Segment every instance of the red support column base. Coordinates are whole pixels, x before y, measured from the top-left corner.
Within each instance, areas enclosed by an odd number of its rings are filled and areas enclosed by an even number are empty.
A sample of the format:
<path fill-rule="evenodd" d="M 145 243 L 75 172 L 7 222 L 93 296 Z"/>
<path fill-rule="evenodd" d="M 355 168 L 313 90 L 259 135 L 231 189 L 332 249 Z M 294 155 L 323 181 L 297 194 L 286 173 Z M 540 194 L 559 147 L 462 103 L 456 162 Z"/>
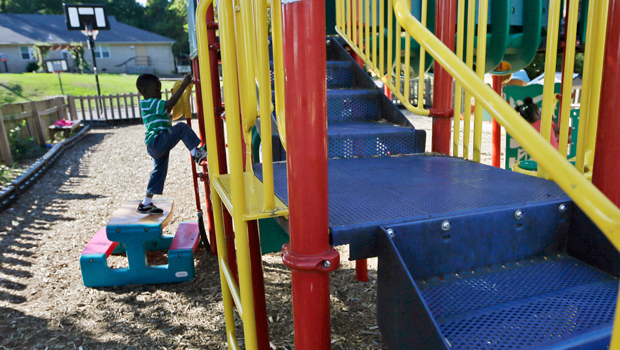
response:
<path fill-rule="evenodd" d="M 430 116 L 434 118 L 452 118 L 454 113 L 454 109 L 437 109 L 434 108 L 430 109 Z"/>
<path fill-rule="evenodd" d="M 285 265 L 294 271 L 301 272 L 329 272 L 337 269 L 340 265 L 340 257 L 338 251 L 331 247 L 323 253 L 318 255 L 307 255 L 297 254 L 292 251 L 289 243 L 283 245 L 282 252 L 282 258 Z"/>

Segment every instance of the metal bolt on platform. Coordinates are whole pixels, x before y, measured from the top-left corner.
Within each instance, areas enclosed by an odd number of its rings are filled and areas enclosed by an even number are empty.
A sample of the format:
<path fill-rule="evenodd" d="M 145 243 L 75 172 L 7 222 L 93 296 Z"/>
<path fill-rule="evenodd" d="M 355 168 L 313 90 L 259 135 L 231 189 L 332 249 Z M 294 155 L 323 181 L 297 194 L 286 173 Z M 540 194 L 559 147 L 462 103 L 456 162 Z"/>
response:
<path fill-rule="evenodd" d="M 386 231 L 391 239 L 392 238 L 393 238 L 395 234 L 393 229 L 390 228 L 386 230 Z"/>
<path fill-rule="evenodd" d="M 451 225 L 449 221 L 447 220 L 446 220 L 442 222 L 441 226 L 442 230 L 447 231 L 450 229 Z"/>
<path fill-rule="evenodd" d="M 565 204 L 560 204 L 559 209 L 560 212 L 562 213 L 566 211 L 567 209 L 567 205 Z"/>
<path fill-rule="evenodd" d="M 518 220 L 522 218 L 523 216 L 524 215 L 522 210 L 517 210 L 515 213 L 515 218 Z"/>

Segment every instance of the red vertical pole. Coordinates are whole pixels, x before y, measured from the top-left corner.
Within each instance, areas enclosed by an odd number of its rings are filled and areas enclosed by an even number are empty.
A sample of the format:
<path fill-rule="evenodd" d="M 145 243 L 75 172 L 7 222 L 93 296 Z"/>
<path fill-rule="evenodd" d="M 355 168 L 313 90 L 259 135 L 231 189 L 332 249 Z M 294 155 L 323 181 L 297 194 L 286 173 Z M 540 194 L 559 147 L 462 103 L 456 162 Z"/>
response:
<path fill-rule="evenodd" d="M 329 272 L 339 266 L 339 254 L 329 245 L 328 226 L 327 127 L 326 88 L 326 51 L 325 2 L 321 0 L 302 0 L 283 4 L 283 37 L 286 114 L 287 163 L 290 222 L 289 220 L 291 242 L 283 247 L 283 261 L 292 271 L 293 310 L 295 350 L 330 350 L 330 307 Z"/>
<path fill-rule="evenodd" d="M 216 256 L 217 252 L 217 248 L 215 242 L 215 228 L 213 224 L 213 211 L 209 201 L 210 195 L 210 186 L 208 176 L 208 170 L 205 165 L 203 168 L 203 175 L 205 195 L 205 207 L 207 214 L 207 228 L 209 235 L 211 254 Z M 196 108 L 199 127 L 199 132 L 202 140 L 206 139 L 204 127 L 204 116 L 202 108 L 202 92 L 199 65 L 198 59 L 192 60 L 194 76 L 194 82 L 196 93 Z M 196 170 L 192 167 L 194 174 Z M 198 198 L 198 193 L 195 194 Z M 188 124 L 190 123 L 188 119 Z"/>
<path fill-rule="evenodd" d="M 255 315 L 258 349 L 263 350 L 270 350 L 269 338 L 268 319 L 266 308 L 264 280 L 264 273 L 262 267 L 262 258 L 258 222 L 257 220 L 247 221 L 248 227 L 248 234 L 250 250 L 251 269 L 253 288 Z"/>
<path fill-rule="evenodd" d="M 492 122 L 492 166 L 497 167 L 501 167 L 500 163 L 501 149 L 501 127 L 499 123 L 493 117 Z M 502 85 L 503 81 L 502 76 L 497 75 L 493 75 L 493 88 L 501 97 L 502 93 Z"/>
<path fill-rule="evenodd" d="M 434 62 L 434 78 L 433 107 L 431 111 L 431 116 L 433 117 L 432 136 L 432 151 L 450 155 L 452 125 L 450 120 L 453 116 L 453 78 L 443 69 L 439 63 Z M 449 48 L 454 52 L 455 42 L 456 6 L 456 0 L 436 0 L 436 23 L 435 32 L 438 38 Z"/>
<path fill-rule="evenodd" d="M 620 90 L 617 86 L 620 79 L 620 0 L 610 0 L 605 53 L 604 58 L 603 79 L 601 89 L 600 103 L 596 144 L 596 153 L 594 161 L 592 182 L 616 205 L 620 206 L 620 161 L 620 142 L 618 142 L 618 135 L 620 131 L 620 119 L 617 112 L 617 103 L 620 99 Z"/>
<path fill-rule="evenodd" d="M 392 93 L 388 86 L 384 84 L 383 88 L 384 92 L 384 93 L 389 100 L 392 101 Z"/>
<path fill-rule="evenodd" d="M 356 277 L 358 281 L 364 282 L 368 282 L 368 276 L 367 259 L 363 259 L 359 260 L 356 260 Z M 356 52 L 351 50 L 350 53 L 352 57 L 359 66 L 363 68 L 363 61 L 362 57 L 357 54 Z"/>

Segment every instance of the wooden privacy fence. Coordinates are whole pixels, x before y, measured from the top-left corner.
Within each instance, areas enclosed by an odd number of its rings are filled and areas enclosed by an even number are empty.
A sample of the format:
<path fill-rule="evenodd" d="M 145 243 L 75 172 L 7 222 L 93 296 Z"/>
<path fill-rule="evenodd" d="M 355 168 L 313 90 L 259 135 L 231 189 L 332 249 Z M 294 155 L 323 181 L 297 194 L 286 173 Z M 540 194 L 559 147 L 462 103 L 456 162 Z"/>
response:
<path fill-rule="evenodd" d="M 12 135 L 12 143 L 29 139 L 35 140 L 42 147 L 46 147 L 46 142 L 50 137 L 49 131 L 48 127 L 60 119 L 67 119 L 67 106 L 64 97 L 55 97 L 39 101 L 20 103 L 6 104 L 0 106 L 0 155 L 4 163 L 8 166 L 13 166 L 13 156 L 11 152 L 11 146 L 8 139 Z"/>
<path fill-rule="evenodd" d="M 124 94 L 120 94 L 96 96 L 67 96 L 72 121 L 73 120 L 100 121 L 131 119 L 141 119 L 139 104 L 141 97 L 138 93 L 128 93 Z M 192 109 L 192 113 L 196 114 L 196 93 L 192 90 L 192 97 L 190 103 Z M 168 100 L 172 93 L 167 89 L 163 91 L 162 99 Z"/>

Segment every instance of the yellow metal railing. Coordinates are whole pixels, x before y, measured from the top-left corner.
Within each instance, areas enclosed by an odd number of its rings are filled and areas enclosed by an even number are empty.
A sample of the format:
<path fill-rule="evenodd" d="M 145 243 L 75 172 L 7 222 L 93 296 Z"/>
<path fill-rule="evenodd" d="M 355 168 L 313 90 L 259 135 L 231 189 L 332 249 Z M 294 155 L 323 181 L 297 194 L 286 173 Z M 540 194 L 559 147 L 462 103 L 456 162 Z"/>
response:
<path fill-rule="evenodd" d="M 419 82 L 417 94 L 417 106 L 410 104 L 411 58 L 411 34 L 402 31 L 400 24 L 394 21 L 393 11 L 388 11 L 386 24 L 384 9 L 385 0 L 372 1 L 368 0 L 338 0 L 336 6 L 336 31 L 347 43 L 354 52 L 359 55 L 367 66 L 392 92 L 408 110 L 420 115 L 429 115 L 429 110 L 424 109 L 424 73 L 426 69 L 425 52 L 423 46 L 419 50 Z M 426 25 L 427 13 L 427 0 L 421 0 L 421 11 L 422 24 Z M 393 8 L 393 0 L 387 0 L 389 9 Z M 401 94 L 401 71 L 404 71 L 402 84 L 404 88 Z M 400 45 L 403 39 L 405 43 L 404 52 Z M 385 41 L 387 38 L 387 51 Z M 404 59 L 400 58 L 404 53 Z"/>
<path fill-rule="evenodd" d="M 449 49 L 442 43 L 415 18 L 410 13 L 405 0 L 395 0 L 394 8 L 397 19 L 401 24 L 433 57 L 465 90 L 470 92 L 476 99 L 476 103 L 482 105 L 525 149 L 529 154 L 539 160 L 539 167 L 551 175 L 558 184 L 602 231 L 616 248 L 620 248 L 620 209 L 613 204 L 608 198 L 582 176 L 580 172 L 564 158 L 514 110 L 499 96 L 490 88 Z M 620 338 L 613 336 L 611 349 L 620 346 Z M 615 322 L 614 330 L 620 331 L 620 322 Z"/>
<path fill-rule="evenodd" d="M 608 0 L 590 1 L 587 15 L 582 16 L 587 19 L 586 44 L 582 84 L 582 95 L 579 119 L 579 134 L 571 136 L 577 140 L 577 150 L 575 158 L 575 166 L 578 171 L 585 175 L 587 179 L 591 179 L 594 153 L 602 77 L 603 58 L 606 33 Z M 574 2 L 570 5 L 567 17 L 566 37 L 563 73 L 562 78 L 562 95 L 559 122 L 560 129 L 558 143 L 559 154 L 563 157 L 567 156 L 572 93 L 576 38 L 579 13 L 579 2 Z M 545 67 L 555 67 L 557 62 L 558 42 L 558 36 L 560 25 L 562 0 L 549 0 L 546 54 Z M 551 135 L 553 114 L 558 100 L 554 91 L 555 81 L 555 74 L 545 74 L 544 83 L 540 133 L 544 139 L 548 141 Z M 553 178 L 543 169 L 536 171 L 523 170 L 518 163 L 513 166 L 513 170 L 527 174 L 547 178 Z M 538 165 L 545 160 L 537 160 Z"/>
<path fill-rule="evenodd" d="M 243 323 L 246 349 L 257 349 L 257 341 L 247 221 L 270 217 L 288 215 L 288 208 L 274 195 L 271 133 L 271 84 L 269 74 L 269 55 L 267 2 L 259 0 L 240 2 L 234 7 L 231 1 L 219 2 L 218 11 L 225 98 L 227 102 L 226 109 L 226 131 L 229 159 L 229 174 L 220 175 L 211 84 L 202 84 L 202 96 L 208 153 L 208 161 L 221 282 L 229 349 L 239 349 L 236 338 L 233 306 L 235 305 Z M 275 49 L 274 54 L 276 97 L 276 106 L 280 135 L 284 137 L 284 129 L 281 31 L 276 29 L 280 24 L 280 13 L 274 9 L 280 9 L 279 0 L 274 0 L 273 17 Z M 198 5 L 196 15 L 198 46 L 201 80 L 207 82 L 211 81 L 209 54 L 209 45 L 207 37 L 206 13 L 213 0 L 202 0 Z M 233 219 L 235 230 L 239 281 L 237 284 L 229 266 L 222 213 L 223 205 L 227 208 Z M 256 123 L 257 117 L 261 118 L 263 182 L 254 177 L 251 161 L 251 132 Z M 243 144 L 246 150 L 244 165 Z"/>
<path fill-rule="evenodd" d="M 589 182 L 546 141 L 513 109 L 472 71 L 449 49 L 408 12 L 408 7 L 405 0 L 395 0 L 394 10 L 399 22 L 431 55 L 465 90 L 470 92 L 483 107 L 525 148 L 527 152 L 537 159 L 544 160 L 541 165 L 547 172 L 553 175 L 557 183 L 597 225 L 617 248 L 620 247 L 620 210 Z"/>

